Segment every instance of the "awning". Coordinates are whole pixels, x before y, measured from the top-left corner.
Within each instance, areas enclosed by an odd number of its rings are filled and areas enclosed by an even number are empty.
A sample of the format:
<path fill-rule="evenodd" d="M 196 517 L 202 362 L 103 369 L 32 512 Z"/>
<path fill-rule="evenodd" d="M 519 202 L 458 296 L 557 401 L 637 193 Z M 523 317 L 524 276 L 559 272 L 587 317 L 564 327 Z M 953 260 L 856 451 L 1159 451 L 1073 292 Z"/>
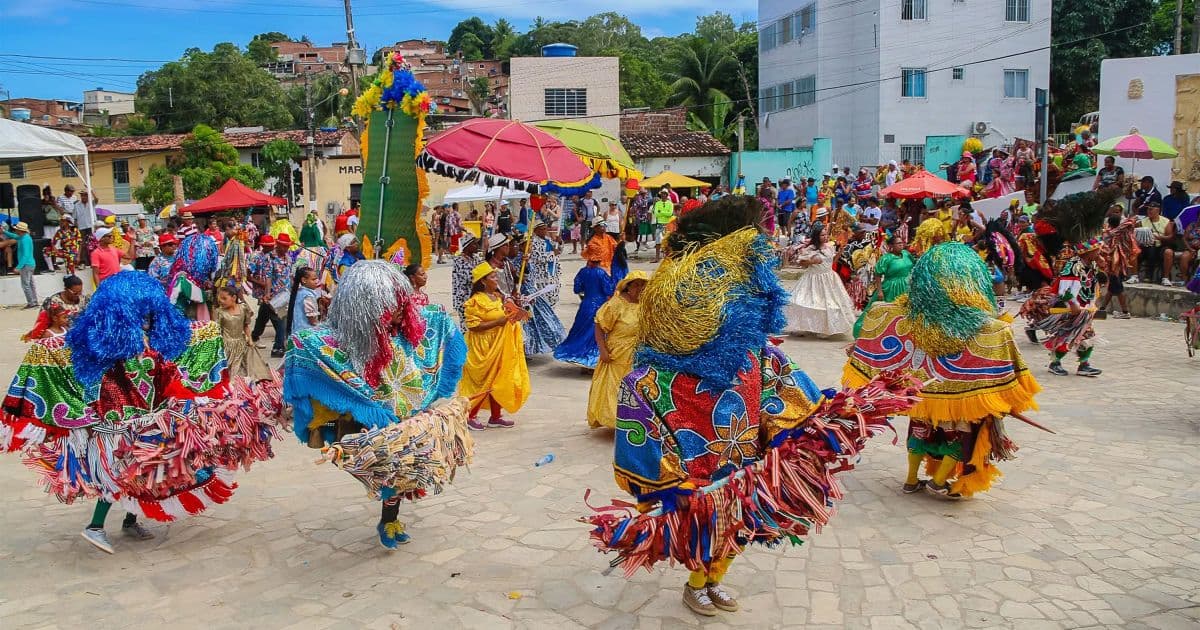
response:
<path fill-rule="evenodd" d="M 269 195 L 250 189 L 236 180 L 231 178 L 224 184 L 209 196 L 184 207 L 184 211 L 194 213 L 208 213 L 249 208 L 275 206 L 287 206 L 287 201 L 282 198 Z"/>
<path fill-rule="evenodd" d="M 80 155 L 87 155 L 87 149 L 82 139 L 73 135 L 27 123 L 6 119 L 0 119 L 0 161 L 27 161 L 44 158 Z"/>

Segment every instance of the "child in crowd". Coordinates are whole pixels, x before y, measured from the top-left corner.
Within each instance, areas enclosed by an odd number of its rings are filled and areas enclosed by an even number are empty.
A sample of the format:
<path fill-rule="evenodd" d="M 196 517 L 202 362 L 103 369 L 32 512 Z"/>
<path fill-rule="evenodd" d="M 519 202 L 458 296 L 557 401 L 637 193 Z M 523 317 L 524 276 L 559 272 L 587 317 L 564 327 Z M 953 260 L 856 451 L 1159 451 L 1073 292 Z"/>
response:
<path fill-rule="evenodd" d="M 233 286 L 227 285 L 219 287 L 216 293 L 218 306 L 216 319 L 219 324 L 228 363 L 230 376 L 235 377 L 239 376 L 254 380 L 271 380 L 272 372 L 251 341 L 251 324 L 253 317 L 248 308 L 241 299 L 240 291 Z"/>
<path fill-rule="evenodd" d="M 286 324 L 289 336 L 297 332 L 316 326 L 321 318 L 321 292 L 318 286 L 319 275 L 310 267 L 302 267 L 296 271 L 292 284 L 291 295 L 288 305 Z"/>
<path fill-rule="evenodd" d="M 419 307 L 423 307 L 429 305 L 429 297 L 424 289 L 427 283 L 427 274 L 425 269 L 420 264 L 408 264 L 404 269 L 404 274 L 410 282 L 413 288 L 412 301 Z"/>

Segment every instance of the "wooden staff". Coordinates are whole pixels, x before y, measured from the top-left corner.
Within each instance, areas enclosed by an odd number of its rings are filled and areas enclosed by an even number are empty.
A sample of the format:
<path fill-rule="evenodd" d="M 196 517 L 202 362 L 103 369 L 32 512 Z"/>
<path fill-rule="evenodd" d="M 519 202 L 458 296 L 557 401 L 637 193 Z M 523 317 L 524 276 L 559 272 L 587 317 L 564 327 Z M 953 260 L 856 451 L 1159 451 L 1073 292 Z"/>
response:
<path fill-rule="evenodd" d="M 1052 434 L 1056 434 L 1056 432 L 1036 422 L 1020 413 L 1011 410 L 1008 415 L 1029 425 Z"/>

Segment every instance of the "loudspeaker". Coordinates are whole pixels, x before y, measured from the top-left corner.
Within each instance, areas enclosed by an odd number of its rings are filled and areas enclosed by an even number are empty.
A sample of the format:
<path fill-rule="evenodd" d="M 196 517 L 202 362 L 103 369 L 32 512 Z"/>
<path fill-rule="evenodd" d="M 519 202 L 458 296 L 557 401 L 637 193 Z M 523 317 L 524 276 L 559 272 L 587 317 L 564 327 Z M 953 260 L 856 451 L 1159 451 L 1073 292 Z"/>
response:
<path fill-rule="evenodd" d="M 15 208 L 16 204 L 13 184 L 10 182 L 0 182 L 0 208 L 9 209 Z"/>
<path fill-rule="evenodd" d="M 18 190 L 18 211 L 20 220 L 28 224 L 30 235 L 35 239 L 44 237 L 45 215 L 41 204 L 40 195 L 31 197 L 25 194 L 27 186 L 20 186 Z M 28 186 L 37 192 L 38 186 Z"/>
<path fill-rule="evenodd" d="M 18 202 L 23 199 L 33 199 L 41 201 L 41 190 L 37 185 L 27 184 L 16 187 L 16 197 Z"/>

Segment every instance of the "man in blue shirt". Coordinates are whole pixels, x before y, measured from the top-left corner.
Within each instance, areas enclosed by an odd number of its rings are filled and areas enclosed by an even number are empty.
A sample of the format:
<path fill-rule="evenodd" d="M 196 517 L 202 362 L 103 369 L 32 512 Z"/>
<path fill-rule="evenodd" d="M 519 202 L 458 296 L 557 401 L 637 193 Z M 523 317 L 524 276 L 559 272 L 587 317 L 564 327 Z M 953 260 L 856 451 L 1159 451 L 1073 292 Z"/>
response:
<path fill-rule="evenodd" d="M 818 202 L 818 188 L 816 184 L 815 179 L 811 177 L 807 179 L 807 186 L 805 190 L 805 196 L 806 202 L 809 207 L 815 207 Z"/>
<path fill-rule="evenodd" d="M 35 266 L 33 251 L 33 240 L 29 233 L 28 223 L 18 222 L 11 231 L 5 230 L 4 235 L 7 240 L 1 245 L 8 251 L 9 265 L 19 273 L 26 303 L 25 309 L 31 309 L 39 307 L 36 291 L 33 281 Z M 11 251 L 15 246 L 16 252 L 16 264 L 13 266 Z"/>
<path fill-rule="evenodd" d="M 1168 219 L 1173 221 L 1177 218 L 1184 208 L 1190 205 L 1190 198 L 1181 181 L 1172 181 L 1169 186 L 1169 194 L 1163 197 L 1161 203 L 1162 211 L 1162 215 Z"/>
<path fill-rule="evenodd" d="M 790 235 L 790 230 L 792 222 L 792 217 L 796 207 L 796 190 L 792 187 L 790 179 L 785 178 L 780 181 L 780 187 L 776 194 L 779 228 L 784 235 Z"/>

